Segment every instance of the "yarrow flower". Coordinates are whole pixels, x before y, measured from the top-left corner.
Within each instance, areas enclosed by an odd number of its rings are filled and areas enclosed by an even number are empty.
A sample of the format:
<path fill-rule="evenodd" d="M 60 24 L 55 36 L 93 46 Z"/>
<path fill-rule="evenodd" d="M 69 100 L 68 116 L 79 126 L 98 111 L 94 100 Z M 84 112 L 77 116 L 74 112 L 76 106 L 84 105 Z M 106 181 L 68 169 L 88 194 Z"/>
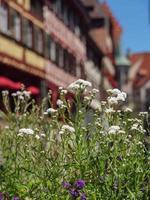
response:
<path fill-rule="evenodd" d="M 129 112 L 133 112 L 133 110 L 132 109 L 127 107 L 127 108 L 124 109 L 124 112 L 131 113 Z"/>
<path fill-rule="evenodd" d="M 86 81 L 82 79 L 78 79 L 78 80 L 72 83 L 68 86 L 68 89 L 73 91 L 82 90 L 84 91 L 87 87 L 92 87 L 92 84 L 88 81 Z"/>
<path fill-rule="evenodd" d="M 60 107 L 64 104 L 62 100 L 58 99 L 57 101 L 57 105 Z"/>
<path fill-rule="evenodd" d="M 58 111 L 52 108 L 48 108 L 46 112 L 49 114 L 52 114 L 57 112 Z"/>
<path fill-rule="evenodd" d="M 118 126 L 111 126 L 110 128 L 109 126 L 108 134 L 116 134 L 120 129 L 120 127 Z"/>
<path fill-rule="evenodd" d="M 32 129 L 28 128 L 21 128 L 19 131 L 18 136 L 29 135 L 33 135 L 34 133 L 34 131 Z"/>
<path fill-rule="evenodd" d="M 61 129 L 64 131 L 65 130 L 70 132 L 73 133 L 75 132 L 75 129 L 72 127 L 68 125 L 63 125 Z"/>
<path fill-rule="evenodd" d="M 120 102 L 122 102 L 126 100 L 127 96 L 128 95 L 124 92 L 119 91 L 121 90 L 115 88 L 115 89 L 110 90 L 112 89 L 106 91 L 110 94 L 110 95 L 107 100 L 109 101 L 107 102 L 111 105 L 116 105 Z"/>

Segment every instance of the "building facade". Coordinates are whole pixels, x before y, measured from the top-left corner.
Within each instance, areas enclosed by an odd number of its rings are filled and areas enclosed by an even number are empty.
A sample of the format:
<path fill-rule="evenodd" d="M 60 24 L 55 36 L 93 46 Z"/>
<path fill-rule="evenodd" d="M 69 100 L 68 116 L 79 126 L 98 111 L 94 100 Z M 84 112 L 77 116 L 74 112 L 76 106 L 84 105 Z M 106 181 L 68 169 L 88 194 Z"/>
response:
<path fill-rule="evenodd" d="M 14 91 L 21 88 L 21 83 L 23 83 L 28 90 L 35 96 L 45 96 L 47 90 L 49 89 L 53 90 L 55 94 L 55 99 L 57 96 L 57 90 L 59 86 L 63 86 L 65 88 L 72 82 L 79 78 L 87 79 L 93 83 L 93 86 L 99 89 L 102 83 L 101 73 L 104 60 L 107 67 L 112 71 L 113 69 L 112 64 L 114 48 L 114 44 L 112 34 L 112 26 L 107 27 L 107 18 L 111 19 L 107 12 L 103 9 L 103 5 L 95 1 L 89 1 L 77 0 L 0 0 L 0 82 L 0 90 L 7 89 Z"/>

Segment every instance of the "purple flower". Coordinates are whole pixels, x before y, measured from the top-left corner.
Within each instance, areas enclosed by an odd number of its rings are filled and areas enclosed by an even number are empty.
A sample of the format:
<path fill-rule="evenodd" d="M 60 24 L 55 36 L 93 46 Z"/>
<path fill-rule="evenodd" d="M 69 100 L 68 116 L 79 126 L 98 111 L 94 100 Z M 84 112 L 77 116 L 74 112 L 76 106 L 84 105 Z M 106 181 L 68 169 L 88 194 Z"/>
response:
<path fill-rule="evenodd" d="M 86 200 L 86 194 L 84 193 L 83 194 L 82 193 L 80 197 L 81 199 L 82 200 Z"/>
<path fill-rule="evenodd" d="M 70 190 L 69 192 L 71 196 L 75 198 L 80 196 L 80 194 L 78 190 Z"/>
<path fill-rule="evenodd" d="M 0 193 L 0 200 L 3 200 L 3 193 Z"/>
<path fill-rule="evenodd" d="M 66 182 L 64 184 L 63 182 L 63 186 L 65 189 L 69 189 L 71 186 L 71 184 Z"/>
<path fill-rule="evenodd" d="M 20 198 L 18 197 L 13 197 L 12 200 L 20 200 Z"/>
<path fill-rule="evenodd" d="M 83 189 L 85 185 L 85 181 L 83 180 L 77 180 L 77 182 L 76 180 L 74 184 L 77 188 L 82 189 Z"/>

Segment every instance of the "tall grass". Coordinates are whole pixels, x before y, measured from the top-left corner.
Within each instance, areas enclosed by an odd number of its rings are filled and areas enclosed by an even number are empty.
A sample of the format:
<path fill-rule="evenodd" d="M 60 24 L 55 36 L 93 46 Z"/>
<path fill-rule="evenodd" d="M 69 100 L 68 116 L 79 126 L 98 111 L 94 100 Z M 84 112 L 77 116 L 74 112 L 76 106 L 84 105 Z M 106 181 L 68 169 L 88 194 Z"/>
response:
<path fill-rule="evenodd" d="M 150 162 L 149 139 L 148 133 L 146 133 L 143 127 L 143 114 L 146 118 L 147 113 L 139 114 L 136 119 L 133 113 L 129 108 L 120 109 L 126 98 L 126 94 L 116 89 L 108 91 L 109 95 L 106 102 L 101 102 L 101 108 L 95 109 L 91 122 L 87 124 L 85 119 L 87 115 L 91 110 L 90 106 L 92 99 L 94 99 L 97 91 L 93 90 L 85 92 L 86 88 L 90 86 L 88 82 L 80 80 L 71 85 L 69 89 L 74 90 L 75 95 L 74 100 L 76 109 L 75 113 L 72 113 L 70 100 L 66 100 L 66 90 L 60 88 L 60 98 L 57 102 L 57 109 L 53 108 L 51 101 L 51 94 L 42 102 L 41 106 L 37 106 L 35 102 L 30 98 L 30 94 L 26 91 L 22 91 L 12 94 L 15 107 L 13 111 L 10 109 L 9 96 L 7 92 L 2 93 L 5 112 L 1 112 L 1 116 L 8 125 L 0 129 L 0 185 L 1 199 L 10 199 L 18 197 L 22 200 L 65 200 L 73 199 L 106 200 L 148 200 L 150 196 Z M 77 181 L 84 183 L 84 187 L 80 188 Z M 49 101 L 50 108 L 47 108 L 47 101 Z"/>

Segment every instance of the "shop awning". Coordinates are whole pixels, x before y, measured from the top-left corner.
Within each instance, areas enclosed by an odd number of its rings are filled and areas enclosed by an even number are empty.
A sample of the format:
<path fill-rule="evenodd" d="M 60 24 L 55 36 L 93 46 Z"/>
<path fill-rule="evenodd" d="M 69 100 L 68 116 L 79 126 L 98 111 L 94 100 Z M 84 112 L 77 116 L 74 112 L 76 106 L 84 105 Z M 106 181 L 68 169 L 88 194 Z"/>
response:
<path fill-rule="evenodd" d="M 32 95 L 39 95 L 40 93 L 40 89 L 34 86 L 29 86 L 28 88 L 27 86 L 27 91 L 31 92 Z"/>
<path fill-rule="evenodd" d="M 2 76 L 0 76 L 0 88 L 5 89 L 17 90 L 21 89 L 21 83 L 12 81 L 12 80 L 6 77 Z"/>

